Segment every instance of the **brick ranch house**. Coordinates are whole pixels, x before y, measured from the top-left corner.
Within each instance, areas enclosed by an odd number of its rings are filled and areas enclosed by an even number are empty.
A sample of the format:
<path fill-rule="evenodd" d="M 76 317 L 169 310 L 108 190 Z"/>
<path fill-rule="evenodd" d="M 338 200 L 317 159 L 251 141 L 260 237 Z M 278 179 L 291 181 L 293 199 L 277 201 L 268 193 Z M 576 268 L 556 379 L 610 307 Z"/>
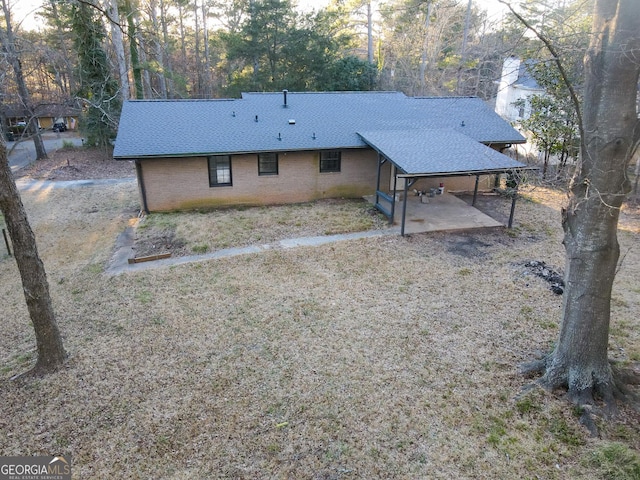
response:
<path fill-rule="evenodd" d="M 142 209 L 146 212 L 180 210 L 238 205 L 280 204 L 311 201 L 322 198 L 376 196 L 377 207 L 393 218 L 394 203 L 410 188 L 424 191 L 443 182 L 448 190 L 491 189 L 496 175 L 526 167 L 500 152 L 514 143 L 523 143 L 525 139 L 477 97 L 413 98 L 397 92 L 338 92 L 296 93 L 284 91 L 276 93 L 244 93 L 240 99 L 214 100 L 173 100 L 129 101 L 124 104 L 114 151 L 114 159 L 135 161 Z"/>

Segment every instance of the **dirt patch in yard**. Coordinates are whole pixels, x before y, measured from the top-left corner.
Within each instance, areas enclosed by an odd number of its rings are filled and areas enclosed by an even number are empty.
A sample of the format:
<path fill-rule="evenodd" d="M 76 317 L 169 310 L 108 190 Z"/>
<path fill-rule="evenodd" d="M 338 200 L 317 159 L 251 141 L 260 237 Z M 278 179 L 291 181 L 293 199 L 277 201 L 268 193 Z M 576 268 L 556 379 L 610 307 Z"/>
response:
<path fill-rule="evenodd" d="M 480 258 L 486 255 L 486 248 L 491 245 L 481 240 L 477 236 L 468 233 L 462 234 L 453 234 L 448 235 L 446 248 L 449 253 L 466 257 Z"/>
<path fill-rule="evenodd" d="M 174 256 L 185 256 L 195 253 L 187 249 L 185 240 L 176 238 L 176 234 L 175 230 L 158 228 L 138 234 L 135 236 L 134 251 L 136 257 L 142 257 L 166 253 L 170 253 Z"/>
<path fill-rule="evenodd" d="M 120 178 L 135 177 L 134 161 L 117 161 L 113 159 L 112 150 L 90 147 L 69 147 L 50 152 L 47 159 L 37 161 L 17 172 L 17 177 L 22 178 L 44 180 L 74 180 Z"/>

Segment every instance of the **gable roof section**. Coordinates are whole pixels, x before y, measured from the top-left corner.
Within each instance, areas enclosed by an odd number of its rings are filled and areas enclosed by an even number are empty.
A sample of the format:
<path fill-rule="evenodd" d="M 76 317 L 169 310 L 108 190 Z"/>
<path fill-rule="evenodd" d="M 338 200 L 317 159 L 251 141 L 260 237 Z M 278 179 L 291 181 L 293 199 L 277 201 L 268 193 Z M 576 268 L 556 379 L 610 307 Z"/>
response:
<path fill-rule="evenodd" d="M 519 68 L 518 77 L 514 85 L 514 86 L 527 89 L 545 91 L 537 82 L 534 77 L 530 74 L 529 70 L 535 66 L 537 62 L 533 60 L 529 59 L 522 62 Z"/>
<path fill-rule="evenodd" d="M 392 130 L 365 132 L 358 132 L 364 141 L 395 164 L 405 175 L 399 176 L 438 176 L 444 174 L 470 174 L 480 172 L 496 172 L 522 168 L 526 166 L 487 146 L 482 144 L 463 134 L 450 129 L 424 129 L 422 130 Z"/>
<path fill-rule="evenodd" d="M 526 139 L 476 97 L 412 98 L 398 92 L 350 92 L 288 93 L 285 107 L 283 92 L 273 93 L 244 93 L 241 99 L 219 100 L 176 100 L 130 101 L 124 103 L 113 157 L 122 159 L 135 158 L 173 157 L 277 151 L 365 148 L 368 144 L 355 132 L 394 130 L 438 129 L 445 128 L 461 132 L 480 143 L 523 143 Z"/>

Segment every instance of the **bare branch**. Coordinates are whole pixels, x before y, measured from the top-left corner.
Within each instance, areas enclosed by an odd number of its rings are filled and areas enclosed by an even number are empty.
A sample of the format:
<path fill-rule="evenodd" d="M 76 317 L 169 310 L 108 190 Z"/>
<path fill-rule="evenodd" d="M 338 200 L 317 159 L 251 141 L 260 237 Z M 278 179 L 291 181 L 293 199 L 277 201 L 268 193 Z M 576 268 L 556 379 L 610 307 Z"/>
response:
<path fill-rule="evenodd" d="M 118 93 L 112 97 L 104 100 L 100 103 L 91 102 L 91 101 L 85 98 L 79 97 L 75 97 L 75 100 L 83 103 L 89 107 L 94 108 L 102 113 L 102 120 L 108 125 L 117 130 L 119 124 L 118 120 L 111 115 L 101 104 L 102 103 L 108 104 L 121 94 L 118 89 Z"/>
<path fill-rule="evenodd" d="M 570 81 L 557 51 L 549 39 L 540 32 L 529 22 L 521 15 L 514 10 L 511 5 L 504 0 L 497 0 L 502 4 L 509 8 L 512 14 L 529 30 L 534 33 L 539 40 L 542 41 L 551 54 L 555 63 L 570 94 L 577 116 L 578 127 L 580 134 L 580 138 L 585 138 L 580 102 L 571 81 Z"/>
<path fill-rule="evenodd" d="M 109 22 L 118 27 L 118 28 L 123 34 L 128 36 L 126 29 L 122 24 L 113 19 L 109 13 L 104 9 L 88 0 L 72 0 L 77 3 L 86 5 L 96 10 L 105 16 L 105 17 Z"/>

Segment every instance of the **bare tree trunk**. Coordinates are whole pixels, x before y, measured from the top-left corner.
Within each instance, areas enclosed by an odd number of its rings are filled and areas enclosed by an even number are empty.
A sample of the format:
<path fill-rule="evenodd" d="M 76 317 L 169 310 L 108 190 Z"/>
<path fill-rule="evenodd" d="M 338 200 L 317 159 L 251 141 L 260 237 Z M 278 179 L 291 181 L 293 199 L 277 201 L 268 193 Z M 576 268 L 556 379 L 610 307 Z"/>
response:
<path fill-rule="evenodd" d="M 151 79 L 150 75 L 149 70 L 146 66 L 148 63 L 146 53 L 146 47 L 142 36 L 140 32 L 139 28 L 136 27 L 136 39 L 138 47 L 140 69 L 142 78 L 143 94 L 143 98 L 150 99 L 154 97 L 151 85 Z M 145 67 L 141 67 L 144 65 Z"/>
<path fill-rule="evenodd" d="M 456 92 L 459 96 L 462 94 L 461 89 L 461 84 L 462 70 L 464 69 L 464 65 L 466 61 L 466 53 L 469 33 L 471 13 L 472 0 L 468 0 L 468 4 L 465 19 L 465 23 L 463 35 L 463 39 L 461 49 L 461 55 L 460 64 L 458 68 L 457 74 L 456 87 Z"/>
<path fill-rule="evenodd" d="M 195 55 L 195 68 L 196 78 L 194 91 L 196 92 L 197 98 L 200 98 L 202 94 L 202 82 L 201 71 L 200 48 L 200 29 L 198 19 L 199 15 L 198 8 L 198 1 L 194 0 L 194 10 L 195 32 L 194 31 L 195 39 L 194 51 Z"/>
<path fill-rule="evenodd" d="M 128 74 L 128 69 L 126 61 L 122 28 L 120 22 L 120 18 L 117 0 L 111 0 L 108 10 L 108 14 L 111 26 L 112 39 L 116 56 L 120 81 L 120 88 L 122 101 L 126 101 L 130 99 L 130 90 Z"/>
<path fill-rule="evenodd" d="M 56 31 L 56 35 L 58 40 L 58 47 L 63 59 L 65 67 L 65 71 L 63 72 L 64 82 L 64 86 L 60 86 L 63 93 L 67 95 L 71 92 L 76 92 L 75 77 L 73 74 L 73 68 L 67 52 L 67 46 L 65 43 L 65 35 L 59 15 L 57 4 L 57 0 L 49 0 L 52 14 L 53 14 Z"/>
<path fill-rule="evenodd" d="M 425 24 L 425 37 L 424 39 L 422 55 L 420 67 L 420 95 L 426 95 L 426 72 L 428 57 L 428 45 L 429 31 L 430 19 L 432 14 L 432 10 L 433 2 L 429 0 L 426 17 Z"/>
<path fill-rule="evenodd" d="M 615 406 L 614 397 L 621 394 L 620 385 L 615 382 L 608 360 L 608 342 L 611 292 L 619 257 L 617 230 L 620 207 L 630 189 L 626 168 L 640 129 L 635 107 L 640 66 L 637 53 L 640 48 L 640 10 L 635 0 L 597 0 L 594 13 L 593 37 L 585 61 L 586 76 L 581 153 L 581 160 L 571 184 L 569 205 L 563 212 L 564 241 L 567 261 L 562 325 L 556 349 L 544 361 L 541 383 L 551 389 L 566 387 L 571 400 L 580 405 L 594 403 L 594 395 L 602 398 L 613 413 Z"/>
<path fill-rule="evenodd" d="M 633 190 L 633 194 L 638 196 L 638 187 L 640 176 L 640 154 L 639 154 L 636 162 L 635 173 L 634 171 L 635 178 Z"/>
<path fill-rule="evenodd" d="M 4 216 L 8 231 L 13 244 L 14 254 L 21 277 L 26 303 L 35 332 L 38 356 L 36 364 L 32 372 L 38 374 L 53 371 L 65 361 L 66 355 L 54 315 L 44 266 L 38 254 L 35 238 L 30 226 L 10 169 L 4 140 L 0 140 L 0 210 Z"/>
<path fill-rule="evenodd" d="M 373 17 L 371 5 L 370 0 L 367 4 L 367 29 L 368 41 L 367 45 L 368 59 L 369 64 L 372 65 L 374 64 L 373 39 Z"/>
<path fill-rule="evenodd" d="M 546 179 L 546 176 L 548 169 L 549 160 L 550 156 L 550 152 L 549 147 L 545 147 L 544 154 L 542 177 L 543 180 Z"/>
<path fill-rule="evenodd" d="M 160 98 L 167 99 L 167 89 L 165 77 L 165 61 L 163 49 L 160 39 L 160 30 L 157 15 L 157 0 L 151 0 L 149 4 L 149 12 L 153 27 L 153 42 L 155 51 L 156 59 L 159 65 L 159 69 L 156 73 L 160 92 Z"/>
<path fill-rule="evenodd" d="M 180 32 L 180 41 L 182 57 L 183 61 L 186 61 L 187 57 L 186 44 L 186 33 L 184 25 L 184 10 L 182 4 L 179 4 L 178 7 L 179 16 Z"/>
<path fill-rule="evenodd" d="M 173 74 L 170 54 L 169 49 L 170 42 L 169 41 L 168 26 L 166 10 L 167 8 L 164 0 L 160 0 L 160 22 L 162 27 L 163 41 L 162 50 L 163 48 L 163 77 L 166 83 L 167 98 L 174 98 Z"/>
<path fill-rule="evenodd" d="M 209 43 L 208 25 L 208 8 L 206 0 L 203 0 L 202 7 L 202 26 L 204 50 L 204 72 L 203 87 L 205 95 L 205 98 L 211 98 L 212 94 L 212 88 L 211 67 Z"/>
<path fill-rule="evenodd" d="M 140 64 L 138 38 L 138 30 L 136 22 L 134 6 L 131 0 L 124 1 L 125 13 L 127 20 L 127 33 L 129 38 L 129 42 L 131 63 L 135 88 L 135 99 L 144 99 L 144 90 L 142 78 L 142 69 Z"/>
<path fill-rule="evenodd" d="M 11 21 L 11 12 L 10 7 L 6 0 L 1 0 L 2 9 L 5 19 L 6 28 L 4 32 L 0 31 L 0 42 L 3 46 L 7 56 L 7 59 L 13 68 L 20 98 L 27 115 L 29 117 L 26 130 L 33 140 L 36 153 L 36 160 L 47 158 L 45 147 L 37 124 L 33 106 L 31 105 L 30 96 L 26 83 L 19 55 L 16 49 L 13 28 Z"/>

